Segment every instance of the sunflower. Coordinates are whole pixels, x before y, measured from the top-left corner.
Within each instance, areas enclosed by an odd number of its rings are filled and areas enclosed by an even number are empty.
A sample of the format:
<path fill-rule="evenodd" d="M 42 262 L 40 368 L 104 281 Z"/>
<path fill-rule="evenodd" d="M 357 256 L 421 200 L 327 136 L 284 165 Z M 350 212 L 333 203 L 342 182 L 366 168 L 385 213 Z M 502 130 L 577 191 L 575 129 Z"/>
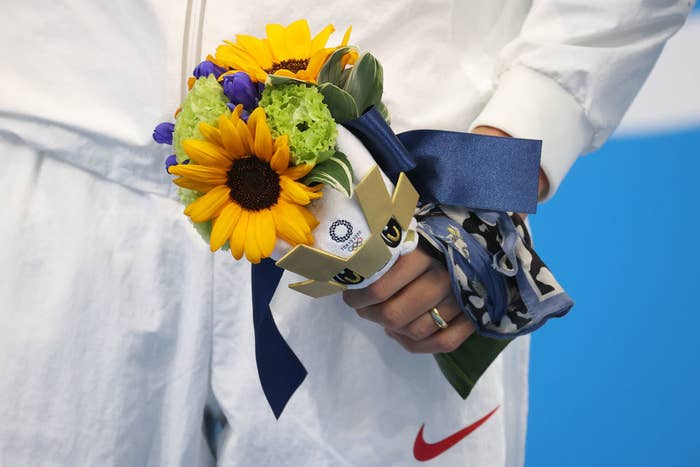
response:
<path fill-rule="evenodd" d="M 328 25 L 312 39 L 307 20 L 299 20 L 286 27 L 278 24 L 270 24 L 266 25 L 267 39 L 261 39 L 246 35 L 237 35 L 235 43 L 227 41 L 218 47 L 215 56 L 216 62 L 234 70 L 247 72 L 255 81 L 265 82 L 269 74 L 294 78 L 304 81 L 315 82 L 319 72 L 328 57 L 334 52 L 337 48 L 326 48 L 326 42 L 335 29 L 332 25 Z M 353 62 L 357 57 L 357 51 L 352 51 L 343 60 L 344 64 Z M 347 45 L 352 28 L 348 28 L 339 47 Z"/>
<path fill-rule="evenodd" d="M 230 116 L 222 115 L 218 121 L 218 128 L 201 122 L 199 128 L 206 141 L 184 140 L 183 147 L 193 164 L 170 166 L 170 173 L 178 176 L 174 181 L 178 186 L 204 194 L 186 207 L 185 213 L 196 223 L 214 220 L 210 241 L 211 251 L 216 251 L 228 241 L 233 256 L 239 260 L 244 254 L 253 264 L 271 255 L 278 237 L 292 245 L 313 243 L 312 231 L 319 223 L 305 206 L 322 195 L 320 185 L 309 187 L 297 181 L 313 168 L 312 163 L 289 167 L 290 154 L 287 135 L 273 139 L 267 124 L 264 110 L 258 107 L 251 113 L 247 125 L 240 117 L 242 106 L 238 105 Z"/>

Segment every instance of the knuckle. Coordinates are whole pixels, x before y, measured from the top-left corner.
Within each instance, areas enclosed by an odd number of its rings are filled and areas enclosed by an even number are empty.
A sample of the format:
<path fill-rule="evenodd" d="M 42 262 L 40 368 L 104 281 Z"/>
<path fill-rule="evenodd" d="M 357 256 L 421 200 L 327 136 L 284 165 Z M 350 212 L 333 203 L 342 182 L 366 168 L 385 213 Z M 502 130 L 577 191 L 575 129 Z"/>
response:
<path fill-rule="evenodd" d="M 402 325 L 401 318 L 401 313 L 394 306 L 386 305 L 381 308 L 380 314 L 384 324 L 389 328 L 393 330 L 399 329 Z"/>
<path fill-rule="evenodd" d="M 418 351 L 414 344 L 411 342 L 399 341 L 401 345 L 404 349 L 410 353 L 414 354 L 418 353 Z"/>
<path fill-rule="evenodd" d="M 430 335 L 429 331 L 423 326 L 419 324 L 411 324 L 406 330 L 407 336 L 414 341 L 419 341 L 424 339 Z"/>
<path fill-rule="evenodd" d="M 422 340 L 422 337 L 419 331 L 417 331 L 414 327 L 410 327 L 404 331 L 404 333 L 407 337 L 413 341 L 417 341 Z"/>
<path fill-rule="evenodd" d="M 378 303 L 386 301 L 391 295 L 388 289 L 385 285 L 383 281 L 380 279 L 375 282 L 367 287 L 366 290 L 369 297 Z"/>
<path fill-rule="evenodd" d="M 454 351 L 461 345 L 461 340 L 451 335 L 445 335 L 442 343 L 444 347 L 443 353 L 449 353 Z"/>

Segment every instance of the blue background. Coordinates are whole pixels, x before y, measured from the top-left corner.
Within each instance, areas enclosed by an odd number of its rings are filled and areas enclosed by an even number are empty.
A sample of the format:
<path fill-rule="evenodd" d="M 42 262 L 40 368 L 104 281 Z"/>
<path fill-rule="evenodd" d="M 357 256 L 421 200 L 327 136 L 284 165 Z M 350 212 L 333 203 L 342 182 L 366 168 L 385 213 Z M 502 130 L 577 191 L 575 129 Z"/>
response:
<path fill-rule="evenodd" d="M 577 304 L 566 318 L 551 321 L 532 336 L 530 410 L 526 466 L 700 466 L 699 430 L 700 410 L 700 320 L 698 267 L 700 258 L 695 242 L 700 230 L 699 188 L 700 182 L 700 127 L 671 133 L 612 139 L 599 151 L 579 159 L 552 200 L 540 206 L 537 215 L 530 217 L 536 249 Z"/>
<path fill-rule="evenodd" d="M 558 466 L 700 466 L 699 434 L 700 408 L 700 339 L 699 275 L 700 255 L 695 243 L 700 227 L 700 195 L 700 127 L 676 132 L 610 140 L 601 150 L 579 159 L 551 202 L 542 205 L 531 221 L 536 249 L 577 303 L 566 318 L 551 321 L 532 336 L 530 410 L 526 459 L 527 467 Z"/>

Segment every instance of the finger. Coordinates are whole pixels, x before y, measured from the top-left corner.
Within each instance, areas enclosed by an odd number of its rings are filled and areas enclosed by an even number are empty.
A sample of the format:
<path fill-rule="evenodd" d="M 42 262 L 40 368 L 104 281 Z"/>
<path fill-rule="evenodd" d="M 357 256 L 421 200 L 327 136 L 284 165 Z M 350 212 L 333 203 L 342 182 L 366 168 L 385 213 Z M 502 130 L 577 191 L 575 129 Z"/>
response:
<path fill-rule="evenodd" d="M 420 315 L 413 321 L 406 326 L 395 331 L 409 338 L 414 341 L 420 341 L 432 335 L 441 329 L 431 315 L 432 306 L 428 310 Z M 462 311 L 451 293 L 446 299 L 435 305 L 440 315 L 449 324 L 455 318 L 461 315 Z"/>
<path fill-rule="evenodd" d="M 357 309 L 362 308 L 386 301 L 412 281 L 421 275 L 433 265 L 437 263 L 429 254 L 417 249 L 406 255 L 399 257 L 395 264 L 379 279 L 368 287 L 360 289 L 345 290 L 343 293 L 343 299 L 348 306 Z"/>
<path fill-rule="evenodd" d="M 449 274 L 441 267 L 434 267 L 424 273 L 388 300 L 384 302 L 357 310 L 358 314 L 364 318 L 373 321 L 393 330 L 401 329 L 413 321 L 452 294 Z"/>
<path fill-rule="evenodd" d="M 465 315 L 460 315 L 449 323 L 448 328 L 442 330 L 425 339 L 416 342 L 405 336 L 390 330 L 386 330 L 387 334 L 399 342 L 408 351 L 414 353 L 428 353 L 432 354 L 441 353 L 448 353 L 455 350 L 474 332 L 474 328 L 471 322 L 467 319 Z"/>

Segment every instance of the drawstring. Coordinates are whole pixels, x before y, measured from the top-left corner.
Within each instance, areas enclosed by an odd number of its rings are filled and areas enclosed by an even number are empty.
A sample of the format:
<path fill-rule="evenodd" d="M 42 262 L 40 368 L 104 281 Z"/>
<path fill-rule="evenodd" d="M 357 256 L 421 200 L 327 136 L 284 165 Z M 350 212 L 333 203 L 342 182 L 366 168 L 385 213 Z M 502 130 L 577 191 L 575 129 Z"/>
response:
<path fill-rule="evenodd" d="M 192 71 L 202 58 L 202 41 L 204 17 L 206 6 L 206 0 L 188 0 L 183 37 L 182 60 L 181 87 L 181 101 L 184 101 L 188 91 L 187 82 Z"/>

